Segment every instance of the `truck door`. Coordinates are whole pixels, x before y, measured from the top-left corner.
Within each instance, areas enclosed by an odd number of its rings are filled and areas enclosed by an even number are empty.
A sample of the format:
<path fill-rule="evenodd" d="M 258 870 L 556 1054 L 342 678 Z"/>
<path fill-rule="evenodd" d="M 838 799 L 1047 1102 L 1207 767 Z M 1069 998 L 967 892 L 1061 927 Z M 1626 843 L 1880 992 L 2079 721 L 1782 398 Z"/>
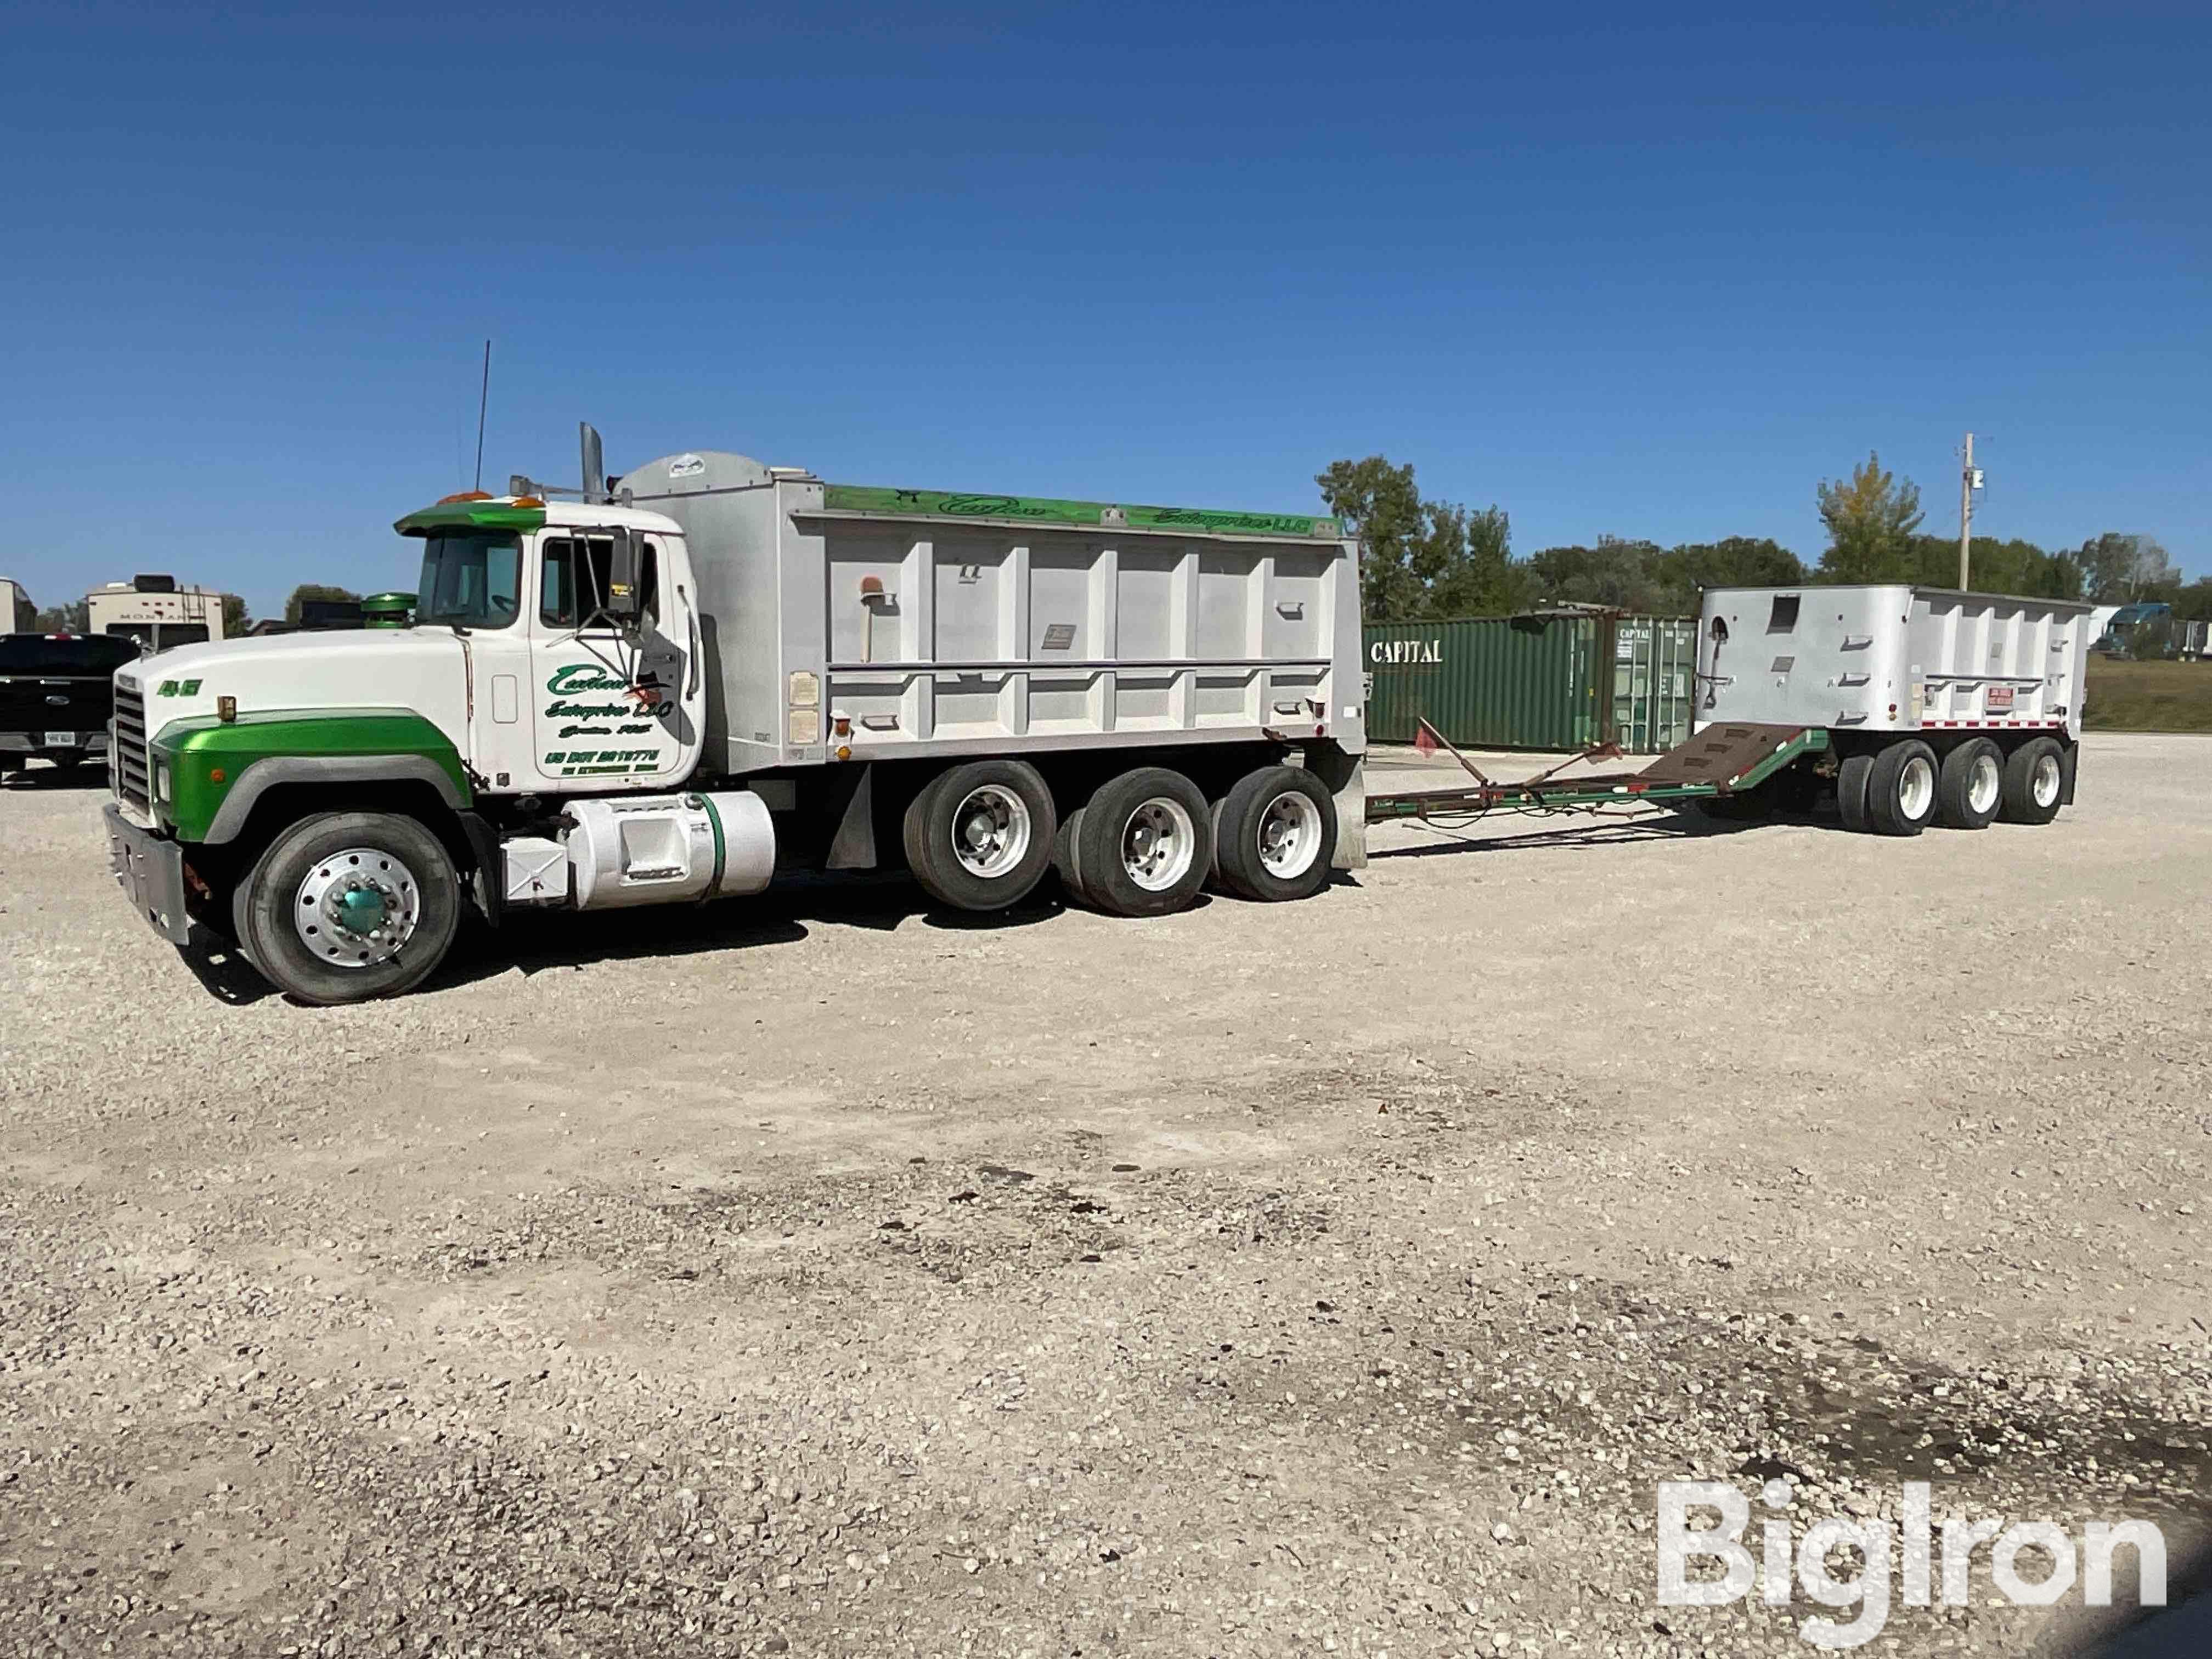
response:
<path fill-rule="evenodd" d="M 543 785 L 568 793 L 617 789 L 681 779 L 691 770 L 698 757 L 702 697 L 696 660 L 697 623 L 680 552 L 655 534 L 641 536 L 641 640 L 626 636 L 599 610 L 612 559 L 612 539 L 585 531 L 548 530 L 542 537 L 537 611 L 532 619 L 532 704 L 537 769 Z"/>

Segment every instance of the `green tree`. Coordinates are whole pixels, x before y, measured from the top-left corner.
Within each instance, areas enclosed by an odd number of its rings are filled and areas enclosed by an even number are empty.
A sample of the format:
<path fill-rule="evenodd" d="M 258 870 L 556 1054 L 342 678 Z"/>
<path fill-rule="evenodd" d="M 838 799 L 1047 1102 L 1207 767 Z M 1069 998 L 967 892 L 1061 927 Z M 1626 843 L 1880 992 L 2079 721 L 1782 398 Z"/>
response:
<path fill-rule="evenodd" d="M 1395 467 L 1380 454 L 1362 460 L 1337 460 L 1315 479 L 1329 507 L 1362 541 L 1362 616 L 1370 622 L 1498 613 L 1511 608 L 1514 592 L 1508 517 L 1495 506 L 1480 511 L 1420 497 L 1411 464 Z"/>
<path fill-rule="evenodd" d="M 2150 597 L 2153 590 L 2166 586 L 2179 586 L 2180 575 L 2162 544 L 2150 536 L 2107 532 L 2088 539 L 2074 556 L 2079 565 L 2088 598 L 2103 602 L 2125 602 Z"/>
<path fill-rule="evenodd" d="M 326 584 L 304 583 L 295 587 L 286 600 L 284 613 L 285 623 L 296 627 L 301 620 L 302 602 L 324 600 L 358 602 L 362 596 L 343 587 Z"/>
<path fill-rule="evenodd" d="M 1923 520 L 1917 486 L 1881 467 L 1877 454 L 1871 453 L 1866 463 L 1854 468 L 1848 482 L 1822 480 L 1815 494 L 1819 509 L 1830 537 L 1830 544 L 1820 560 L 1820 573 L 1826 580 L 1855 583 L 1912 580 L 1915 550 L 1912 539 Z"/>
<path fill-rule="evenodd" d="M 1539 604 L 1599 605 L 1635 612 L 1650 611 L 1661 592 L 1655 573 L 1663 550 L 1651 541 L 1601 535 L 1595 546 L 1572 544 L 1541 549 L 1526 562 L 1528 585 L 1532 599 Z"/>
<path fill-rule="evenodd" d="M 1807 568 L 1796 554 L 1768 538 L 1728 537 L 1711 543 L 1679 544 L 1658 556 L 1650 565 L 1654 592 L 1650 609 L 1654 614 L 1693 616 L 1698 613 L 1700 588 L 1716 586 L 1790 586 L 1805 582 Z"/>
<path fill-rule="evenodd" d="M 1969 584 L 1977 591 L 2074 600 L 2083 597 L 2082 569 L 2076 556 L 2070 551 L 2052 553 L 2026 539 L 1974 537 L 1970 548 Z M 1958 544 L 1955 538 L 1923 535 L 1912 538 L 1912 556 L 1900 578 L 1931 586 L 1954 586 L 1958 579 Z"/>
<path fill-rule="evenodd" d="M 34 627 L 37 631 L 46 633 L 61 632 L 82 633 L 88 629 L 88 606 L 85 601 L 79 600 L 56 606 L 41 608 L 35 614 Z"/>
<path fill-rule="evenodd" d="M 222 599 L 223 630 L 226 639 L 243 636 L 250 627 L 252 619 L 246 602 L 241 596 L 226 593 Z"/>

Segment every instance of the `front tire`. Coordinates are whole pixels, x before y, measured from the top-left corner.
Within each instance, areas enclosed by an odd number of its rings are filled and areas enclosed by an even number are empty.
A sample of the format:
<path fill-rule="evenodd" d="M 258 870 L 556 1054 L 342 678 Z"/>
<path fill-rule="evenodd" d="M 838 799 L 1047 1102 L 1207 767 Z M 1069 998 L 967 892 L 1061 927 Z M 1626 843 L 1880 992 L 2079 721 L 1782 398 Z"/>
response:
<path fill-rule="evenodd" d="M 2007 822 L 2027 824 L 2047 824 L 2056 817 L 2064 799 L 2064 751 L 2056 740 L 2046 737 L 2032 739 L 2014 750 L 2004 762 L 2001 815 Z"/>
<path fill-rule="evenodd" d="M 312 816 L 276 836 L 234 893 L 233 913 L 242 951 L 258 970 L 281 991 L 314 1006 L 336 1006 L 398 994 L 420 983 L 442 960 L 458 931 L 461 903 L 460 882 L 451 857 L 437 836 L 416 819 L 393 814 L 349 811 Z"/>
<path fill-rule="evenodd" d="M 903 842 L 909 868 L 929 896 L 950 908 L 976 913 L 1003 909 L 1027 896 L 1051 863 L 1057 825 L 1051 793 L 1034 768 L 1023 762 L 991 760 L 955 765 L 933 780 L 908 806 L 903 823 Z"/>
<path fill-rule="evenodd" d="M 1938 787 L 1938 817 L 1945 827 L 1977 830 L 1986 827 L 1996 818 L 2001 805 L 2002 788 L 2002 757 L 1996 744 L 1985 738 L 1971 740 L 1952 750 L 1941 762 Z"/>

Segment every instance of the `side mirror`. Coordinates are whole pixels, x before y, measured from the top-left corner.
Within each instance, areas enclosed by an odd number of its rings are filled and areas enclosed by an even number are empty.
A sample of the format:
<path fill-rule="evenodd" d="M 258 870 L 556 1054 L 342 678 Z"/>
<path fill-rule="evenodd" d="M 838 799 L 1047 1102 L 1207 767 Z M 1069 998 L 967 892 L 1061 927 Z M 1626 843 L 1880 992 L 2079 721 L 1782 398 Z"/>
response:
<path fill-rule="evenodd" d="M 641 608 L 639 542 L 633 531 L 626 526 L 614 526 L 610 532 L 611 542 L 608 586 L 602 607 L 608 616 L 620 622 L 637 618 Z"/>

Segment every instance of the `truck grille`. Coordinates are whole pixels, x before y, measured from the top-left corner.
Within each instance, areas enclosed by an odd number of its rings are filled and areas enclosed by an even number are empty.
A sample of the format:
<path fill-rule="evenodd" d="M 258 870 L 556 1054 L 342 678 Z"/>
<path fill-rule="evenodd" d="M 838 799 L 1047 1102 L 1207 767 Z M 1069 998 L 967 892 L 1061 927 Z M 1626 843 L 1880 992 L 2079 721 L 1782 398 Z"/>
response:
<path fill-rule="evenodd" d="M 110 746 L 112 781 L 118 797 L 151 812 L 150 764 L 143 691 L 119 680 L 115 683 L 113 700 L 113 733 Z"/>

